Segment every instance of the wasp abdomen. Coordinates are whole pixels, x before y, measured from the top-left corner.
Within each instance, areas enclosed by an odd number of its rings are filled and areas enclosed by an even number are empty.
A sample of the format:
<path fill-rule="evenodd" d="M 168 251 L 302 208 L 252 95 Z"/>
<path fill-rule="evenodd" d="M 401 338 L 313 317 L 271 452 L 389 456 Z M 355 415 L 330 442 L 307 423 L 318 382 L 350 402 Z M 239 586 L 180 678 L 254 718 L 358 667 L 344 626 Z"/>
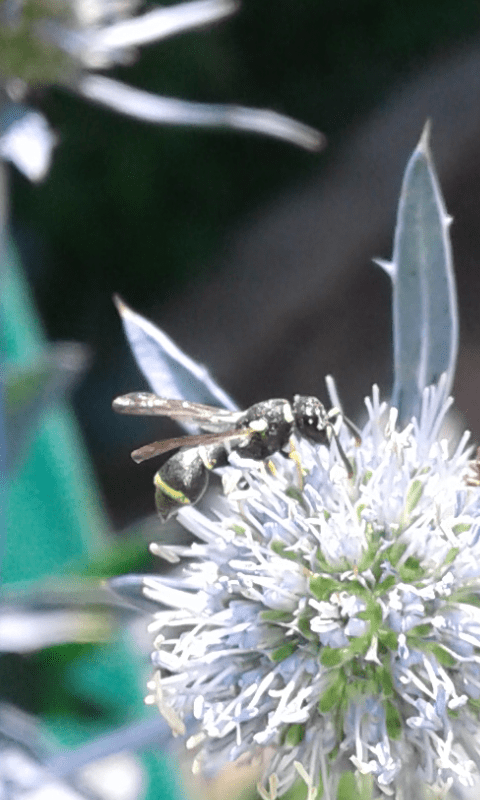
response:
<path fill-rule="evenodd" d="M 208 447 L 184 448 L 169 458 L 154 476 L 155 494 L 155 501 L 158 513 L 164 522 L 183 506 L 196 504 L 205 493 L 209 480 L 208 472 L 218 466 L 223 466 L 228 462 L 224 445 L 217 445 Z"/>

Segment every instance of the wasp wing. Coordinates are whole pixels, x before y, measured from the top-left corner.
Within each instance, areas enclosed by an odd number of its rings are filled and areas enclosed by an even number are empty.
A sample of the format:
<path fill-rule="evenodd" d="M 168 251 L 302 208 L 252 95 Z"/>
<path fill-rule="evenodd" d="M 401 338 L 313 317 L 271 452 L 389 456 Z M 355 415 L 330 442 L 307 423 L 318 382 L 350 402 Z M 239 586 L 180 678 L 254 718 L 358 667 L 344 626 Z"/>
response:
<path fill-rule="evenodd" d="M 132 415 L 155 416 L 162 416 L 177 420 L 189 420 L 198 424 L 202 429 L 214 432 L 221 432 L 227 430 L 236 424 L 243 412 L 236 412 L 207 405 L 191 402 L 185 400 L 162 398 L 152 393 L 142 392 L 136 392 L 118 397 L 112 403 L 113 410 L 119 413 Z"/>
<path fill-rule="evenodd" d="M 176 437 L 151 443 L 131 452 L 131 457 L 136 463 L 140 463 L 146 460 L 163 454 L 182 447 L 191 447 L 206 446 L 216 444 L 220 444 L 229 440 L 240 438 L 251 435 L 252 431 L 250 428 L 232 430 L 215 433 Z"/>

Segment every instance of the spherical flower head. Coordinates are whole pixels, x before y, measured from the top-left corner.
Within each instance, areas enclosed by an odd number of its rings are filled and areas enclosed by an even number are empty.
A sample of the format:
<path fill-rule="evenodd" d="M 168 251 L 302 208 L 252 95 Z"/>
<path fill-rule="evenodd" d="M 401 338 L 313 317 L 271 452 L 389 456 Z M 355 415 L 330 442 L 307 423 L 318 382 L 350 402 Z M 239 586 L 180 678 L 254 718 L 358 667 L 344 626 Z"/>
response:
<path fill-rule="evenodd" d="M 368 418 L 359 447 L 344 425 L 339 438 L 354 469 L 350 477 L 333 441 L 330 447 L 297 439 L 295 459 L 275 456 L 269 466 L 238 460 L 223 472 L 224 491 L 204 514 L 194 508 L 181 509 L 179 519 L 199 540 L 189 546 L 154 546 L 153 551 L 171 561 L 189 557 L 181 574 L 148 579 L 144 591 L 162 606 L 149 627 L 155 635 L 155 673 L 147 703 L 157 703 L 176 734 L 184 734 L 195 753 L 195 765 L 209 776 L 230 760 L 259 758 L 264 768 L 261 790 L 264 797 L 280 796 L 300 778 L 306 782 L 311 799 L 322 788 L 324 798 L 334 798 L 343 772 L 351 771 L 376 794 L 403 796 L 421 783 L 437 792 L 472 785 L 480 767 L 480 744 L 477 735 L 480 700 L 480 500 L 477 471 L 471 471 L 467 432 L 453 450 L 438 435 L 450 404 L 443 381 L 424 391 L 420 416 L 401 430 L 396 429 L 396 410 L 380 402 L 377 388 L 366 402 Z"/>

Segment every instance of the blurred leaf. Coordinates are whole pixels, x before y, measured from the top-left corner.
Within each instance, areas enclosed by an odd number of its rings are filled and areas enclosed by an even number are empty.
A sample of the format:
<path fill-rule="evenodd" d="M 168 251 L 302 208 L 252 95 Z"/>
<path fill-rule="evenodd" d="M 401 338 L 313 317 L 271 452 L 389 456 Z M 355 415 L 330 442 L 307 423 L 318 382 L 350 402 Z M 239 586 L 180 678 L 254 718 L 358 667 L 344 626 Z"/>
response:
<path fill-rule="evenodd" d="M 25 653 L 69 642 L 87 642 L 102 641 L 108 638 L 112 631 L 112 622 L 105 610 L 71 609 L 64 608 L 44 610 L 9 607 L 2 603 L 0 614 L 0 651 L 9 652 Z"/>
<path fill-rule="evenodd" d="M 107 794 L 102 792 L 98 794 L 90 790 L 84 783 L 68 777 L 60 779 L 45 768 L 45 760 L 47 756 L 50 742 L 41 731 L 37 719 L 10 705 L 3 703 L 0 707 L 0 786 L 2 797 L 17 798 L 32 798 L 49 797 L 58 800 L 106 800 Z"/>
<path fill-rule="evenodd" d="M 29 290 L 12 246 L 9 241 L 2 254 L 2 312 L 0 334 L 0 346 L 10 367 L 3 377 L 7 383 L 10 409 L 14 404 L 18 409 L 7 423 L 7 428 L 18 441 L 14 446 L 14 456 L 28 440 L 27 425 L 34 426 L 28 451 L 24 448 L 24 458 L 18 462 L 14 478 L 8 483 L 7 510 L 7 539 L 3 573 L 5 583 L 33 579 L 56 572 L 74 559 L 95 552 L 105 540 L 108 525 L 102 508 L 87 456 L 72 413 L 61 395 L 81 368 L 85 357 L 83 348 L 71 344 L 48 347 Z M 53 404 L 49 401 L 55 398 L 59 400 Z"/>
<path fill-rule="evenodd" d="M 120 598 L 131 607 L 139 611 L 147 612 L 153 614 L 158 610 L 158 601 L 149 599 L 143 592 L 144 584 L 145 575 L 133 574 L 128 575 L 124 575 L 112 578 L 108 582 L 109 588 Z"/>
<path fill-rule="evenodd" d="M 49 405 L 63 398 L 84 372 L 88 359 L 88 350 L 79 344 L 64 342 L 45 347 L 41 354 L 29 365 L 6 365 L 4 389 L 8 466 L 9 472 L 20 463 L 31 437 L 35 433 L 42 414 Z"/>

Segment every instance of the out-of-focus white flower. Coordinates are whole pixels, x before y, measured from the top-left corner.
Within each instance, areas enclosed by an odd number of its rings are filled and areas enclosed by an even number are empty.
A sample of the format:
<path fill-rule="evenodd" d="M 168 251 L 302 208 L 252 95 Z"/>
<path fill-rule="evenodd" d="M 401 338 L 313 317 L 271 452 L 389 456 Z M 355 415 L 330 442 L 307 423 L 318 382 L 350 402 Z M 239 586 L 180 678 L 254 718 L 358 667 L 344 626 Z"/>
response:
<path fill-rule="evenodd" d="M 151 549 L 171 559 L 190 558 L 179 577 L 145 579 L 145 593 L 162 606 L 149 628 L 156 638 L 153 659 L 156 669 L 148 702 L 157 704 L 176 733 L 188 733 L 187 745 L 198 749 L 197 761 L 208 774 L 229 761 L 258 755 L 264 747 L 275 751 L 264 772 L 263 796 L 281 795 L 301 776 L 307 781 L 311 798 L 323 784 L 324 797 L 334 798 L 340 775 L 350 762 L 360 774 L 373 776 L 378 790 L 401 797 L 407 773 L 440 792 L 451 784 L 468 787 L 479 773 L 478 706 L 480 699 L 480 496 L 478 488 L 467 486 L 469 461 L 468 432 L 451 454 L 438 432 L 449 406 L 444 381 L 424 391 L 421 415 L 402 430 L 396 430 L 396 410 L 380 402 L 377 388 L 366 402 L 369 418 L 358 448 L 345 430 L 342 441 L 355 469 L 351 480 L 334 450 L 297 440 L 303 475 L 301 483 L 295 465 L 279 457 L 274 459 L 276 475 L 261 467 L 226 467 L 226 476 L 238 469 L 235 491 L 217 500 L 206 515 L 191 507 L 180 510 L 179 519 L 199 540 L 189 547 L 173 546 Z"/>
<path fill-rule="evenodd" d="M 112 2 L 101 0 L 91 3 L 84 0 L 64 0 L 58 7 L 58 18 L 51 14 L 38 22 L 37 34 L 43 35 L 46 41 L 55 45 L 77 64 L 80 69 L 104 69 L 112 66 L 131 62 L 138 46 L 166 38 L 186 30 L 214 22 L 230 14 L 238 8 L 237 0 L 197 0 L 168 7 L 156 7 L 140 16 L 133 16 L 142 3 L 138 2 Z"/>
<path fill-rule="evenodd" d="M 42 730 L 38 719 L 26 714 L 16 707 L 2 703 L 0 707 L 0 797 L 5 800 L 136 800 L 143 795 L 141 766 L 136 757 L 127 752 L 101 759 L 97 759 L 67 775 L 58 774 L 56 757 L 51 754 L 53 743 Z"/>
<path fill-rule="evenodd" d="M 141 3 L 133 0 L 6 0 L 0 8 L 0 72 L 7 97 L 6 108 L 22 99 L 31 85 L 62 85 L 86 98 L 138 119 L 159 124 L 233 128 L 255 132 L 291 142 L 306 149 L 317 150 L 324 144 L 324 137 L 314 129 L 271 111 L 234 106 L 192 103 L 152 94 L 90 72 L 132 62 L 140 46 L 218 21 L 238 9 L 238 0 L 195 0 L 167 7 L 155 7 L 142 14 L 136 14 Z M 40 180 L 47 172 L 55 139 L 44 118 L 25 109 L 24 125 L 0 129 L 0 155 L 12 161 L 32 180 Z"/>
<path fill-rule="evenodd" d="M 6 131 L 0 138 L 0 158 L 13 162 L 31 181 L 38 181 L 43 179 L 47 173 L 50 166 L 53 147 L 56 142 L 56 138 L 43 115 L 35 111 L 19 109 L 18 118 L 6 127 Z"/>

